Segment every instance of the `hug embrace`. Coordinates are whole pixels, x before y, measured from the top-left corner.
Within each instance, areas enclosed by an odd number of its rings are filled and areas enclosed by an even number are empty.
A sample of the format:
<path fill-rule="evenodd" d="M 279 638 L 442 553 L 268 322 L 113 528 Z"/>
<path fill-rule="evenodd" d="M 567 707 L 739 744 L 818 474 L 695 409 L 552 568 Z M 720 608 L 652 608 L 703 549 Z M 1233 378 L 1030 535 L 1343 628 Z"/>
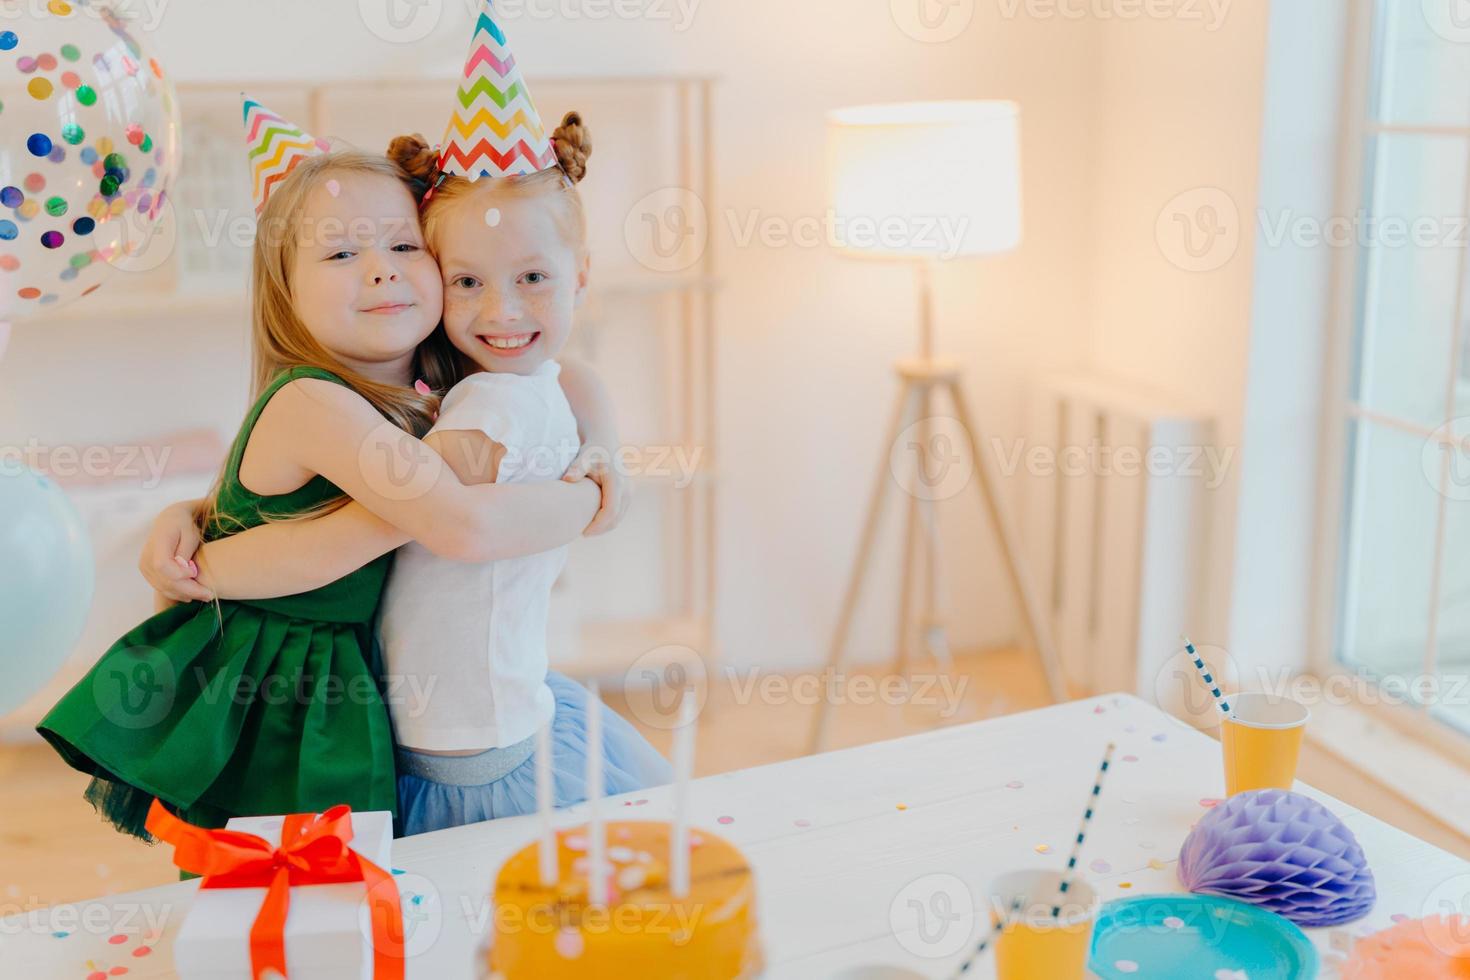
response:
<path fill-rule="evenodd" d="M 393 811 L 400 836 L 536 811 L 533 746 L 549 725 L 556 806 L 585 799 L 587 690 L 549 669 L 546 641 L 549 596 L 573 539 L 613 528 L 627 499 L 618 474 L 601 462 L 617 441 L 613 408 L 599 380 L 583 367 L 558 361 L 589 283 L 586 221 L 578 189 L 592 148 L 588 128 L 574 111 L 548 136 L 486 0 L 441 148 L 412 135 L 395 138 L 385 155 L 332 147 L 249 99 L 243 110 L 258 220 L 251 275 L 253 400 L 210 495 L 173 506 L 157 519 L 141 566 L 160 596 L 160 611 L 118 640 L 44 718 L 38 729 L 70 765 L 93 776 L 86 796 L 118 829 L 141 837 L 153 798 L 190 823 L 216 829 L 232 817 L 323 811 L 334 805 Z M 605 792 L 616 794 L 670 781 L 669 765 L 630 725 L 609 712 L 602 733 Z"/>

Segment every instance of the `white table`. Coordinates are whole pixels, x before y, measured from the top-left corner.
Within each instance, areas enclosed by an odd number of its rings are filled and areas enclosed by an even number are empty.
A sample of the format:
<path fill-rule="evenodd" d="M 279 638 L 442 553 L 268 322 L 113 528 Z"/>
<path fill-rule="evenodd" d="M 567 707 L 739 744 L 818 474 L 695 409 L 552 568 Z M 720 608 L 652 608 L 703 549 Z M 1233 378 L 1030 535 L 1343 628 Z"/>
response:
<path fill-rule="evenodd" d="M 948 953 L 977 926 L 969 919 L 920 933 L 910 899 L 937 913 L 984 901 L 986 883 L 1003 871 L 1026 866 L 1061 867 L 1106 740 L 1117 740 L 1118 751 L 1083 856 L 1084 873 L 1105 899 L 1181 890 L 1174 875 L 1177 853 L 1191 825 L 1206 812 L 1199 801 L 1223 795 L 1218 744 L 1132 696 L 1108 696 L 838 752 L 697 780 L 690 792 L 697 823 L 734 840 L 754 864 L 769 979 L 814 980 L 862 963 L 900 963 L 933 977 L 947 976 L 964 952 Z M 198 884 L 181 883 L 0 921 L 0 977 L 84 980 L 90 969 L 126 965 L 128 980 L 174 977 L 168 949 Z M 413 944 L 438 936 L 409 961 L 408 977 L 438 980 L 472 976 L 471 958 L 489 914 L 487 895 L 493 875 L 504 859 L 534 836 L 534 818 L 514 818 L 396 841 L 394 861 L 403 888 L 423 895 L 417 907 L 429 913 Z M 1302 785 L 1343 819 L 1362 844 L 1377 878 L 1379 902 L 1371 916 L 1345 929 L 1308 932 L 1330 965 L 1335 942 L 1389 926 L 1394 913 L 1418 917 L 1448 889 L 1470 893 L 1470 864 Z M 667 818 L 671 794 L 662 788 L 611 800 L 614 818 Z M 131 955 L 155 924 L 162 926 L 150 956 Z M 72 928 L 70 936 L 53 937 L 51 915 Z M 895 933 L 889 914 L 896 907 L 909 924 Z M 578 822 L 583 806 L 564 812 L 567 824 Z M 970 975 L 992 975 L 988 959 Z"/>

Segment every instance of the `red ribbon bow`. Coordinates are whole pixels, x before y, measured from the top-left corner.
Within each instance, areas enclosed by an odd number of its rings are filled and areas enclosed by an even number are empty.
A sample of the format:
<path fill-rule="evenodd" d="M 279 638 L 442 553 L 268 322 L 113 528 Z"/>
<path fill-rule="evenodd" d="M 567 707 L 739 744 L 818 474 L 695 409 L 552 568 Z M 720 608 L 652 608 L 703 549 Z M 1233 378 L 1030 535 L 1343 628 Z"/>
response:
<path fill-rule="evenodd" d="M 267 894 L 249 934 L 251 963 L 254 980 L 261 980 L 268 969 L 287 977 L 284 933 L 292 886 L 362 881 L 366 886 L 372 932 L 375 980 L 402 980 L 404 973 L 404 929 L 398 889 L 390 874 L 348 847 L 353 836 L 350 807 L 340 804 L 321 814 L 286 815 L 279 847 L 256 835 L 238 831 L 205 829 L 183 822 L 154 799 L 146 821 L 148 833 L 175 846 L 174 864 L 181 869 L 204 877 L 201 888 L 266 887 Z"/>

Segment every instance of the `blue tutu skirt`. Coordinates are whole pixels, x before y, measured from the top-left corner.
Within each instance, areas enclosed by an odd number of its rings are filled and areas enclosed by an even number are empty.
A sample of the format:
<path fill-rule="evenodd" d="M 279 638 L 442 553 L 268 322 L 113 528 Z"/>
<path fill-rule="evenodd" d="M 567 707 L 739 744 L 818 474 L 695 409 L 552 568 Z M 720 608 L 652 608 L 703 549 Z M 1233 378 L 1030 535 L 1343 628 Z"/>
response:
<path fill-rule="evenodd" d="M 400 773 L 397 778 L 400 835 L 409 836 L 482 821 L 537 812 L 534 755 L 497 780 L 478 786 L 446 785 L 414 774 Z M 553 781 L 556 807 L 566 807 L 586 800 L 587 714 L 590 693 L 576 682 L 552 671 L 546 679 L 557 704 L 551 730 Z M 603 709 L 604 794 L 615 795 L 672 782 L 672 770 L 668 762 L 628 721 L 609 709 Z"/>

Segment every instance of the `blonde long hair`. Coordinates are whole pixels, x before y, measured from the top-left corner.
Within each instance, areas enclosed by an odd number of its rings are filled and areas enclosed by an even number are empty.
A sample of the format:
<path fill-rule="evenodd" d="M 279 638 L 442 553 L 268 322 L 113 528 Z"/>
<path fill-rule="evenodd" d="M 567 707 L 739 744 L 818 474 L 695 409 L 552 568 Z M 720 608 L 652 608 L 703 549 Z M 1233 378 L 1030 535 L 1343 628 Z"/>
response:
<path fill-rule="evenodd" d="M 348 149 L 311 157 L 301 162 L 272 191 L 258 221 L 252 261 L 252 396 L 252 404 L 282 372 L 297 367 L 316 367 L 335 374 L 393 424 L 419 437 L 429 430 L 438 407 L 440 396 L 373 380 L 344 365 L 314 338 L 295 312 L 289 276 L 299 247 L 301 218 L 308 195 L 330 177 L 344 175 L 378 175 L 402 181 L 413 190 L 409 175 L 386 157 Z M 459 355 L 448 341 L 441 323 L 416 350 L 412 376 L 424 380 L 433 392 L 444 392 L 462 377 Z M 219 511 L 218 498 L 230 464 L 228 458 L 211 490 L 195 516 L 206 539 L 244 529 L 244 524 Z M 344 495 L 303 513 L 265 515 L 268 521 L 313 518 L 343 506 L 349 499 Z"/>

